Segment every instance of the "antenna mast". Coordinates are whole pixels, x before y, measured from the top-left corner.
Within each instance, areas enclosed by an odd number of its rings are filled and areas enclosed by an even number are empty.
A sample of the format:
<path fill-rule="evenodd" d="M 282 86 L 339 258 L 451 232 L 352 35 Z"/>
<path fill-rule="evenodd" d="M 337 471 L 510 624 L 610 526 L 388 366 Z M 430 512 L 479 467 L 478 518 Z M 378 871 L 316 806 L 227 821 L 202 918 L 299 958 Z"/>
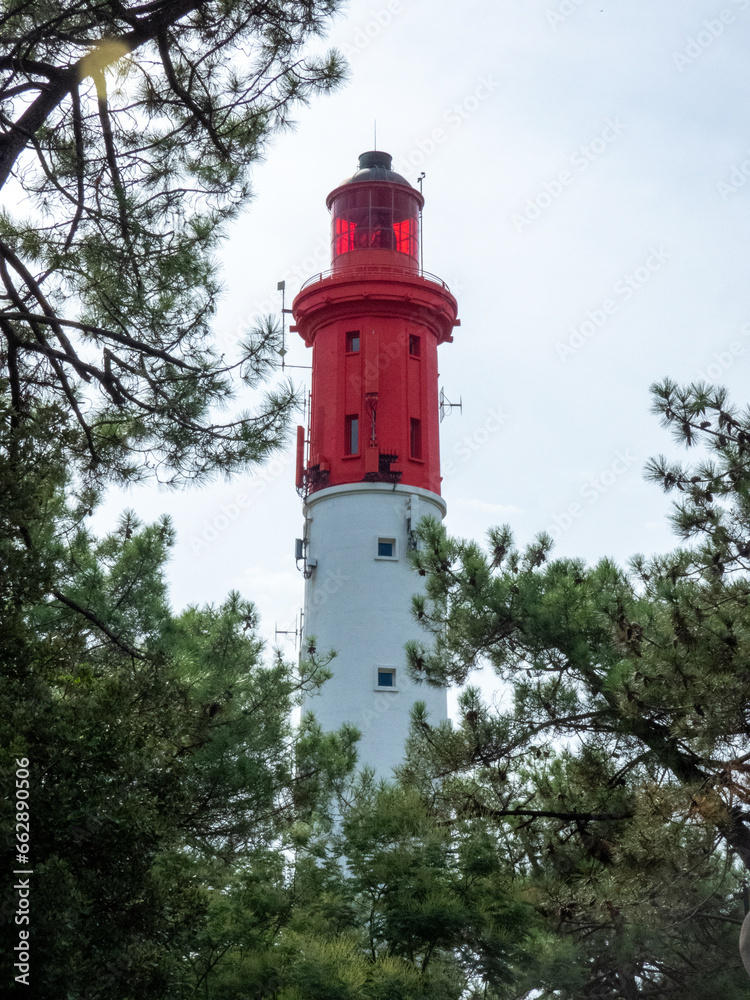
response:
<path fill-rule="evenodd" d="M 293 629 L 279 630 L 277 626 L 275 626 L 275 637 L 277 641 L 279 636 L 293 637 L 295 651 L 297 647 L 297 639 L 302 636 L 303 630 L 303 620 L 304 612 L 300 611 L 298 617 L 296 614 L 295 616 Z"/>
<path fill-rule="evenodd" d="M 447 397 L 443 388 L 441 387 L 439 397 L 439 416 L 440 422 L 442 422 L 445 417 L 451 413 L 453 408 L 458 408 L 460 413 L 462 413 L 462 397 L 459 398 L 459 402 L 457 403 L 450 402 Z"/>
<path fill-rule="evenodd" d="M 423 259 L 423 214 L 421 206 L 419 212 L 419 242 L 420 264 L 420 271 L 424 272 Z M 420 194 L 422 194 L 423 181 L 426 175 L 423 170 L 416 179 L 419 186 Z"/>

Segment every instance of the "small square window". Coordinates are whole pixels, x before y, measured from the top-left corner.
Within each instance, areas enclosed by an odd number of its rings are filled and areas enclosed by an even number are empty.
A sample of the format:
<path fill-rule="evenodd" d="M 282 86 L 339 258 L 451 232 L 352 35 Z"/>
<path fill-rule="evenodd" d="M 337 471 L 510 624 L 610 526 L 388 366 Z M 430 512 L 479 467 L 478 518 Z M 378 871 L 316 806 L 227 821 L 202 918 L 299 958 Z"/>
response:
<path fill-rule="evenodd" d="M 377 684 L 378 688 L 395 688 L 396 684 L 395 679 L 396 672 L 394 668 L 377 668 Z"/>
<path fill-rule="evenodd" d="M 377 558 L 386 559 L 396 559 L 396 540 L 393 538 L 378 538 L 377 547 Z"/>
<path fill-rule="evenodd" d="M 360 332 L 358 331 L 346 332 L 346 353 L 356 353 L 360 351 Z"/>
<path fill-rule="evenodd" d="M 421 339 L 418 335 L 409 335 L 409 354 L 413 357 L 421 357 Z"/>

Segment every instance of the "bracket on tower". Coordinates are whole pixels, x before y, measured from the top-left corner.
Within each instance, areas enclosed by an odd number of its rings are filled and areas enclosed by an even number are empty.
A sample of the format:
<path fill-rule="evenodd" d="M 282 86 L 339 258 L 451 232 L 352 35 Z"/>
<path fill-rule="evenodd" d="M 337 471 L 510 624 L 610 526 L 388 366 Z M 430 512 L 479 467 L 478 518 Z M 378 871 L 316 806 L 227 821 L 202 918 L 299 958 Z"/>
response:
<path fill-rule="evenodd" d="M 296 568 L 301 571 L 305 579 L 309 579 L 312 575 L 312 571 L 317 565 L 317 559 L 307 559 L 307 539 L 301 539 L 299 538 L 295 540 L 295 558 Z M 302 568 L 300 568 L 299 562 L 302 562 Z"/>
<path fill-rule="evenodd" d="M 376 431 L 376 427 L 377 405 L 379 396 L 378 392 L 365 392 L 365 398 L 366 410 L 370 420 L 370 445 L 375 446 L 377 442 Z"/>
<path fill-rule="evenodd" d="M 282 315 L 282 342 L 281 347 L 277 352 L 281 358 L 281 367 L 283 371 L 285 367 L 285 356 L 287 352 L 285 345 L 285 328 L 286 330 L 285 314 L 293 312 L 285 307 L 285 280 L 277 282 L 277 290 L 282 292 L 282 307 L 281 311 Z"/>
<path fill-rule="evenodd" d="M 304 612 L 300 610 L 299 615 L 295 615 L 294 624 L 294 629 L 279 630 L 275 623 L 275 637 L 277 640 L 279 636 L 293 636 L 295 651 L 297 647 L 297 639 L 302 637 L 303 631 L 303 618 Z"/>
<path fill-rule="evenodd" d="M 406 523 L 407 545 L 407 551 L 416 551 L 418 548 L 418 543 L 416 533 L 414 529 L 415 513 L 415 503 L 419 502 L 410 495 L 406 501 Z"/>
<path fill-rule="evenodd" d="M 443 388 L 441 387 L 439 397 L 439 405 L 440 423 L 450 413 L 453 408 L 458 408 L 462 414 L 462 396 L 457 404 L 449 401 L 446 396 Z"/>
<path fill-rule="evenodd" d="M 310 365 L 286 365 L 285 361 L 285 357 L 288 352 L 285 345 L 286 322 L 285 317 L 288 314 L 293 315 L 293 309 L 285 307 L 285 280 L 282 280 L 277 283 L 277 291 L 281 291 L 282 295 L 281 322 L 281 331 L 282 335 L 280 348 L 277 352 L 281 358 L 281 366 L 282 372 L 287 367 L 312 369 Z"/>

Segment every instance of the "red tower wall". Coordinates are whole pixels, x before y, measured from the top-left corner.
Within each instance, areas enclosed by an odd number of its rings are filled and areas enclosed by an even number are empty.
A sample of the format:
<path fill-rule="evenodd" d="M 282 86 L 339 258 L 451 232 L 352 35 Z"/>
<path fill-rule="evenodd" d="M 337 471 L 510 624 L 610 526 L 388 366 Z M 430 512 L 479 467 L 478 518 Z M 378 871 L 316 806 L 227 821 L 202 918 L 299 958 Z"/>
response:
<path fill-rule="evenodd" d="M 440 494 L 439 421 L 437 346 L 452 339 L 451 332 L 456 323 L 456 301 L 442 282 L 424 278 L 409 268 L 391 265 L 383 259 L 398 256 L 384 251 L 364 251 L 347 255 L 359 259 L 303 288 L 293 303 L 296 328 L 313 352 L 309 456 L 305 472 L 307 491 L 361 481 L 401 482 Z M 357 450 L 352 454 L 350 419 L 358 419 Z"/>

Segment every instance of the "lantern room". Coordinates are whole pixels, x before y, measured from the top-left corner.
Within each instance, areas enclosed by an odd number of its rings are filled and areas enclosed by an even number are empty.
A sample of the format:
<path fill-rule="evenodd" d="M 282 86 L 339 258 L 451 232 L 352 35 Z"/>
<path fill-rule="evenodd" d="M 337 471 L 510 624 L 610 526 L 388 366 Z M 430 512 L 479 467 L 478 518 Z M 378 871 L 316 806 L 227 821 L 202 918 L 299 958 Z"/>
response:
<path fill-rule="evenodd" d="M 419 260 L 419 216 L 423 203 L 422 195 L 409 185 L 408 181 L 391 168 L 392 159 L 390 154 L 380 151 L 370 151 L 360 155 L 358 169 L 353 176 L 328 195 L 327 204 L 332 214 L 332 261 L 334 269 L 344 266 L 366 264 L 361 252 L 368 251 L 367 264 L 374 263 L 373 256 L 381 257 L 384 265 L 417 269 Z"/>

